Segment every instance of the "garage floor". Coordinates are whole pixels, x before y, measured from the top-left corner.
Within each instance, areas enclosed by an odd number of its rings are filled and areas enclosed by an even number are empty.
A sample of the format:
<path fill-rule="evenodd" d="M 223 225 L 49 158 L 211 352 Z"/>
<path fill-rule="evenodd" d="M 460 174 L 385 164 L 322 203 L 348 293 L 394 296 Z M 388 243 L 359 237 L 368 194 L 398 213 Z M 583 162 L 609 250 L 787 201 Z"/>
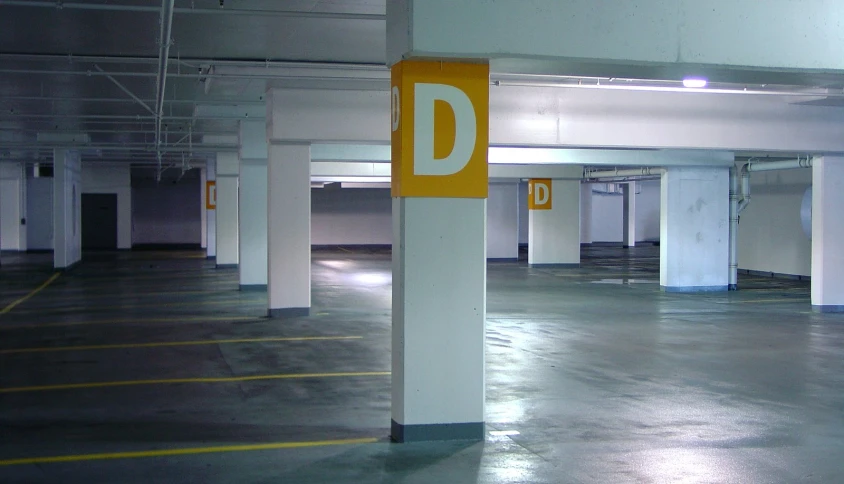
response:
<path fill-rule="evenodd" d="M 313 253 L 313 316 L 294 320 L 264 320 L 266 295 L 238 290 L 236 270 L 217 270 L 198 253 L 86 253 L 84 264 L 31 294 L 51 277 L 50 255 L 2 255 L 0 285 L 0 482 L 124 483 L 177 482 L 358 482 L 525 482 L 667 482 L 844 482 L 844 316 L 811 313 L 808 282 L 743 277 L 740 292 L 697 295 L 663 294 L 658 286 L 658 247 L 585 249 L 582 269 L 528 269 L 525 263 L 493 263 L 489 266 L 487 345 L 487 442 L 389 444 L 390 417 L 390 260 L 387 252 L 346 250 Z"/>

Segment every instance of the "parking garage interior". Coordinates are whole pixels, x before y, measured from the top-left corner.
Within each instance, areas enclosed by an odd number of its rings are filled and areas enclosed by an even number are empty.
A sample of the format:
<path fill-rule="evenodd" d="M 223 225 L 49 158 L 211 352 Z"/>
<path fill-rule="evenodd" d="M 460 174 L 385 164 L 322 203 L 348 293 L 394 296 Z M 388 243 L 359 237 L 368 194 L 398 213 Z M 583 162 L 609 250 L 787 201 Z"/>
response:
<path fill-rule="evenodd" d="M 844 260 L 840 257 L 844 64 L 810 47 L 829 46 L 840 28 L 819 21 L 820 36 L 773 46 L 752 34 L 734 56 L 716 39 L 729 23 L 818 19 L 813 1 L 768 9 L 713 1 L 713 14 L 681 1 L 680 12 L 664 12 L 660 1 L 617 9 L 541 0 L 534 9 L 478 2 L 473 8 L 440 0 L 0 1 L 0 482 L 838 482 L 844 478 Z M 479 134 L 460 181 L 415 180 L 424 152 L 419 98 L 404 97 L 405 87 L 426 76 L 467 93 Z M 714 31 L 705 41 L 660 38 L 651 25 L 639 43 L 641 52 L 611 35 L 580 51 L 542 44 L 594 33 L 610 21 L 614 33 L 686 14 Z M 452 93 L 431 104 L 431 161 L 452 161 L 466 117 Z M 451 106 L 452 139 L 444 152 L 439 140 L 442 105 Z M 454 74 L 487 70 L 474 86 Z M 676 40 L 681 55 L 655 55 Z M 535 25 L 536 39 L 524 41 L 525 28 Z"/>

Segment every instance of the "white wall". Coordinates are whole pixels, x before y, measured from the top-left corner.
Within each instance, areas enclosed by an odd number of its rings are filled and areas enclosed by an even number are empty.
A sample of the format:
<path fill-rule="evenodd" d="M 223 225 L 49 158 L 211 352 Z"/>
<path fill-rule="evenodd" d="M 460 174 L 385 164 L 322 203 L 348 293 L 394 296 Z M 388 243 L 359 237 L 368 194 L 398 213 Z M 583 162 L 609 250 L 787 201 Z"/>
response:
<path fill-rule="evenodd" d="M 518 192 L 518 207 L 519 229 L 519 244 L 524 245 L 528 244 L 529 238 L 529 221 L 528 198 L 528 182 L 520 182 Z"/>
<path fill-rule="evenodd" d="M 487 205 L 487 257 L 491 259 L 518 259 L 519 218 L 518 201 L 519 190 L 516 181 L 511 183 L 496 183 L 490 184 Z"/>
<path fill-rule="evenodd" d="M 615 194 L 602 194 L 593 192 L 592 199 L 592 238 L 593 242 L 622 242 L 623 232 L 623 201 L 621 193 Z"/>
<path fill-rule="evenodd" d="M 311 244 L 316 245 L 392 245 L 392 204 L 389 189 L 332 189 L 312 189 L 311 198 Z"/>
<path fill-rule="evenodd" d="M 639 192 L 636 197 L 636 241 L 658 241 L 660 236 L 660 180 L 649 180 L 638 182 Z"/>
<path fill-rule="evenodd" d="M 597 242 L 606 242 L 621 243 L 623 239 L 623 198 L 620 193 L 615 195 L 592 193 L 592 241 Z M 636 196 L 636 241 L 658 241 L 660 233 L 660 182 L 656 180 L 638 182 L 639 187 Z M 597 187 L 603 187 L 600 183 Z"/>
<path fill-rule="evenodd" d="M 133 176 L 131 181 L 132 187 L 132 244 L 193 244 L 200 245 L 201 231 L 199 178 L 197 173 L 191 173 L 180 180 L 166 179 L 158 183 L 150 176 Z"/>
<path fill-rule="evenodd" d="M 53 178 L 49 177 L 27 178 L 27 226 L 26 224 L 28 250 L 53 250 Z"/>
<path fill-rule="evenodd" d="M 26 186 L 25 173 L 23 167 L 20 163 L 0 163 L 0 250 L 27 250 L 26 226 L 21 225 L 21 219 L 26 217 Z"/>
<path fill-rule="evenodd" d="M 124 163 L 111 165 L 83 163 L 82 178 L 82 194 L 117 194 L 117 212 L 118 216 L 117 225 L 117 249 L 130 249 L 132 245 L 132 198 L 131 169 L 129 164 Z"/>
<path fill-rule="evenodd" d="M 738 264 L 740 269 L 806 276 L 811 276 L 811 241 L 803 232 L 800 216 L 800 209 L 804 192 L 812 184 L 812 169 L 807 169 L 751 173 L 751 202 L 741 215 L 738 233 Z"/>

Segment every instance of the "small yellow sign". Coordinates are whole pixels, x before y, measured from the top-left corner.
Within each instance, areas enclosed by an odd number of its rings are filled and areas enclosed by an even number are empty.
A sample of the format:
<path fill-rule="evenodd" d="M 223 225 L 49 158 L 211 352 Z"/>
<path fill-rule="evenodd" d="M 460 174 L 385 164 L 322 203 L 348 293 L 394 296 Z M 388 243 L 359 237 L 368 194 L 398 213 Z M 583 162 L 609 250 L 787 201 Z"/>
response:
<path fill-rule="evenodd" d="M 531 179 L 528 183 L 528 206 L 529 210 L 552 210 L 552 179 Z"/>
<path fill-rule="evenodd" d="M 405 60 L 392 67 L 391 108 L 392 146 L 392 197 L 425 197 L 486 198 L 488 194 L 489 96 L 489 66 L 485 64 L 472 64 L 448 62 Z"/>
<path fill-rule="evenodd" d="M 216 210 L 216 181 L 206 181 L 206 210 Z"/>

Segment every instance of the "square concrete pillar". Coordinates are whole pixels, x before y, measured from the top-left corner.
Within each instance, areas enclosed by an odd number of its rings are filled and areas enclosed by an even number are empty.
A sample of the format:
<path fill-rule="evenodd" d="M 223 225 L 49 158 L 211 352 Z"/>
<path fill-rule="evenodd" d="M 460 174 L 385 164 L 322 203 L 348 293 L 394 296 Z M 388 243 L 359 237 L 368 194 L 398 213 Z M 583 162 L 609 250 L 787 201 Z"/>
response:
<path fill-rule="evenodd" d="M 811 301 L 813 309 L 819 312 L 844 312 L 844 217 L 841 212 L 844 208 L 844 157 L 823 156 L 813 159 L 812 212 L 812 258 L 811 281 Z"/>
<path fill-rule="evenodd" d="M 662 176 L 661 193 L 660 278 L 661 287 L 668 292 L 688 292 L 727 291 L 729 281 L 729 168 L 679 167 L 666 169 Z"/>

